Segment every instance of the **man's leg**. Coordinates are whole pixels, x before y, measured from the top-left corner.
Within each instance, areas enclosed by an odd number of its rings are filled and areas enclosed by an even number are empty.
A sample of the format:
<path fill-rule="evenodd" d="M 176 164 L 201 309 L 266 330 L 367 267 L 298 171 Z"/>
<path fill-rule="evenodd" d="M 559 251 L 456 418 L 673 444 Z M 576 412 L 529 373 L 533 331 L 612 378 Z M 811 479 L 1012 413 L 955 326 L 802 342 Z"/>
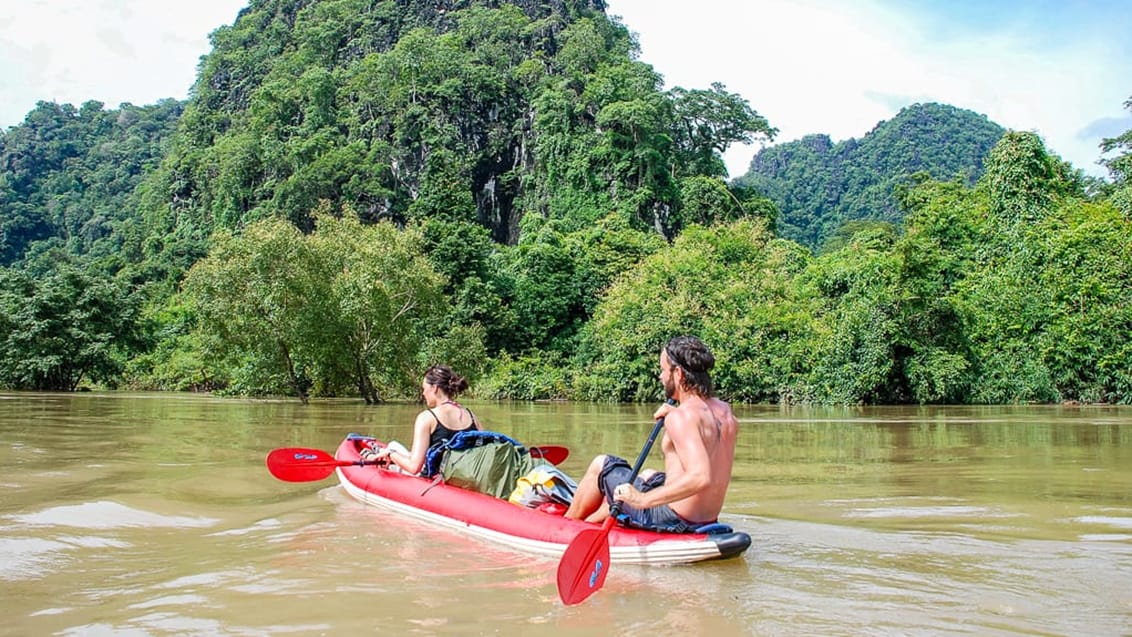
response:
<path fill-rule="evenodd" d="M 609 516 L 609 512 L 610 506 L 608 500 L 602 495 L 600 506 L 592 513 L 585 518 L 587 522 L 598 523 L 603 523 Z M 641 479 L 646 480 L 657 473 L 654 469 L 645 469 L 640 472 Z M 601 469 L 599 467 L 599 478 Z"/>
<path fill-rule="evenodd" d="M 598 483 L 605 461 L 606 456 L 598 455 L 591 463 L 582 479 L 579 483 L 570 506 L 565 514 L 565 518 L 578 519 L 583 519 L 597 511 L 605 502 Z"/>
<path fill-rule="evenodd" d="M 587 522 L 596 523 L 603 523 L 609 516 L 610 506 L 603 496 L 600 506 L 592 513 L 585 518 Z"/>

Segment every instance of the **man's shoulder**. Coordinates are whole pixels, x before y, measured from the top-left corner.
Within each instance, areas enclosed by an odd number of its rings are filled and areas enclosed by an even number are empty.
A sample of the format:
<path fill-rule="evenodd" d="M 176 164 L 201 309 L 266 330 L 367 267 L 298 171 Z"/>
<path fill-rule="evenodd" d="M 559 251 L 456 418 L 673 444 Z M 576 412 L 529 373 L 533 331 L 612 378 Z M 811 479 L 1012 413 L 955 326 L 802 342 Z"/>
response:
<path fill-rule="evenodd" d="M 682 402 L 680 405 L 673 413 L 679 415 L 678 420 L 680 424 L 698 425 L 699 423 L 712 420 L 716 409 L 710 401 L 710 399 L 700 399 Z"/>
<path fill-rule="evenodd" d="M 706 404 L 715 411 L 723 411 L 730 413 L 732 410 L 730 403 L 714 396 L 704 401 Z"/>
<path fill-rule="evenodd" d="M 697 406 L 688 402 L 683 402 L 677 407 L 676 407 L 665 416 L 665 422 L 666 428 L 684 426 L 695 423 L 700 419 L 700 408 Z"/>

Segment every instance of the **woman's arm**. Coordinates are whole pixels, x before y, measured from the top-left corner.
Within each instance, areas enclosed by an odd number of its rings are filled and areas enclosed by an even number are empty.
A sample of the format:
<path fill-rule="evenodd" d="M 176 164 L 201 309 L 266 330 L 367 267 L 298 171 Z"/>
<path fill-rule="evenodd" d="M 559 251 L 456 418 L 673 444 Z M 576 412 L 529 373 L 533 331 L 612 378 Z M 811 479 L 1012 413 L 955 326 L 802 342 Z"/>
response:
<path fill-rule="evenodd" d="M 428 448 L 433 417 L 425 410 L 418 415 L 414 424 L 414 430 L 411 448 L 408 456 L 402 453 L 391 453 L 388 459 L 409 474 L 418 474 L 423 466 Z"/>

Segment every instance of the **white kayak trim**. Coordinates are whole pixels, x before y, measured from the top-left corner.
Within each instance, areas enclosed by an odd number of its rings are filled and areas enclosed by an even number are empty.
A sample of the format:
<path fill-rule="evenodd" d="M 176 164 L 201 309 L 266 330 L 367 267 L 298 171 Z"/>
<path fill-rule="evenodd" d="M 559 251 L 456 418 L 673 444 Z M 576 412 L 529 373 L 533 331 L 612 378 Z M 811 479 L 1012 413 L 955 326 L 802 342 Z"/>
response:
<path fill-rule="evenodd" d="M 449 529 L 526 553 L 560 559 L 568 545 L 518 536 L 425 510 L 404 502 L 387 498 L 369 491 L 350 481 L 340 467 L 337 472 L 340 483 L 349 496 L 362 503 L 389 510 L 406 517 L 422 521 L 430 525 Z M 716 543 L 699 536 L 693 540 L 658 540 L 647 544 L 631 546 L 610 546 L 610 561 L 615 564 L 675 564 L 717 559 L 723 557 Z"/>

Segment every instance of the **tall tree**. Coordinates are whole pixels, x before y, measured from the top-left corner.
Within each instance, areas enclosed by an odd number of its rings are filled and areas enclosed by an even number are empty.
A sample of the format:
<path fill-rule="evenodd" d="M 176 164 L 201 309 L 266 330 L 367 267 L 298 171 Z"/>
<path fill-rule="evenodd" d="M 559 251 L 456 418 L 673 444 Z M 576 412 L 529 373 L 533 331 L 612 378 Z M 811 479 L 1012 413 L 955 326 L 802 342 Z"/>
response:
<path fill-rule="evenodd" d="M 667 93 L 673 104 L 675 142 L 678 152 L 673 169 L 676 173 L 725 177 L 726 169 L 721 157 L 733 143 L 751 143 L 757 140 L 770 142 L 779 131 L 749 105 L 748 101 L 737 94 L 727 92 L 723 84 L 714 82 L 709 90 L 674 88 Z"/>
<path fill-rule="evenodd" d="M 318 299 L 310 299 L 321 308 L 310 317 L 318 322 L 308 324 L 312 339 L 318 338 L 321 364 L 330 369 L 338 368 L 346 362 L 358 393 L 368 405 L 382 402 L 381 387 L 407 392 L 416 381 L 421 370 L 420 356 L 430 338 L 438 337 L 447 325 L 450 309 L 443 294 L 444 279 L 432 267 L 421 251 L 422 236 L 418 229 L 399 230 L 389 222 L 365 226 L 354 215 L 337 219 L 327 215 L 319 215 L 317 231 L 309 239 L 318 262 L 317 271 L 324 274 Z M 467 343 L 472 347 L 482 350 L 482 343 Z"/>
<path fill-rule="evenodd" d="M 34 270 L 0 269 L 0 372 L 0 385 L 17 389 L 72 391 L 85 381 L 115 385 L 126 359 L 140 343 L 138 301 L 124 284 L 105 275 L 93 274 L 57 255 L 54 263 Z"/>
<path fill-rule="evenodd" d="M 655 400 L 660 394 L 653 356 L 671 335 L 681 333 L 696 333 L 712 344 L 718 361 L 714 377 L 730 399 L 748 401 L 774 400 L 785 387 L 798 380 L 796 364 L 814 327 L 812 301 L 795 296 L 793 283 L 809 257 L 794 243 L 775 239 L 763 220 L 747 220 L 707 227 L 692 225 L 666 247 L 651 254 L 615 281 L 587 324 L 574 368 L 579 370 L 575 383 L 578 396 L 593 400 Z"/>
<path fill-rule="evenodd" d="M 1107 138 L 1102 141 L 1101 150 L 1105 153 L 1117 153 L 1101 161 L 1109 170 L 1114 183 L 1114 189 L 1112 199 L 1117 206 L 1127 217 L 1132 218 L 1132 128 L 1117 137 Z M 1125 108 L 1132 112 L 1132 97 L 1124 103 Z"/>
<path fill-rule="evenodd" d="M 979 182 L 979 187 L 987 191 L 994 220 L 1006 230 L 1039 220 L 1050 211 L 1052 202 L 1059 197 L 1084 195 L 1083 177 L 1080 172 L 1047 151 L 1042 141 L 1035 133 L 1011 131 L 1005 134 L 988 155 L 985 171 Z"/>
<path fill-rule="evenodd" d="M 248 377 L 249 390 L 272 391 L 271 379 L 282 377 L 289 392 L 307 403 L 311 382 L 311 357 L 305 336 L 309 331 L 309 303 L 318 297 L 311 255 L 300 232 L 286 220 L 266 219 L 248 226 L 241 235 L 219 234 L 209 255 L 193 266 L 185 281 L 186 295 L 205 332 L 215 334 L 227 349 L 217 353 L 231 360 L 231 367 L 249 366 L 263 378 Z"/>

